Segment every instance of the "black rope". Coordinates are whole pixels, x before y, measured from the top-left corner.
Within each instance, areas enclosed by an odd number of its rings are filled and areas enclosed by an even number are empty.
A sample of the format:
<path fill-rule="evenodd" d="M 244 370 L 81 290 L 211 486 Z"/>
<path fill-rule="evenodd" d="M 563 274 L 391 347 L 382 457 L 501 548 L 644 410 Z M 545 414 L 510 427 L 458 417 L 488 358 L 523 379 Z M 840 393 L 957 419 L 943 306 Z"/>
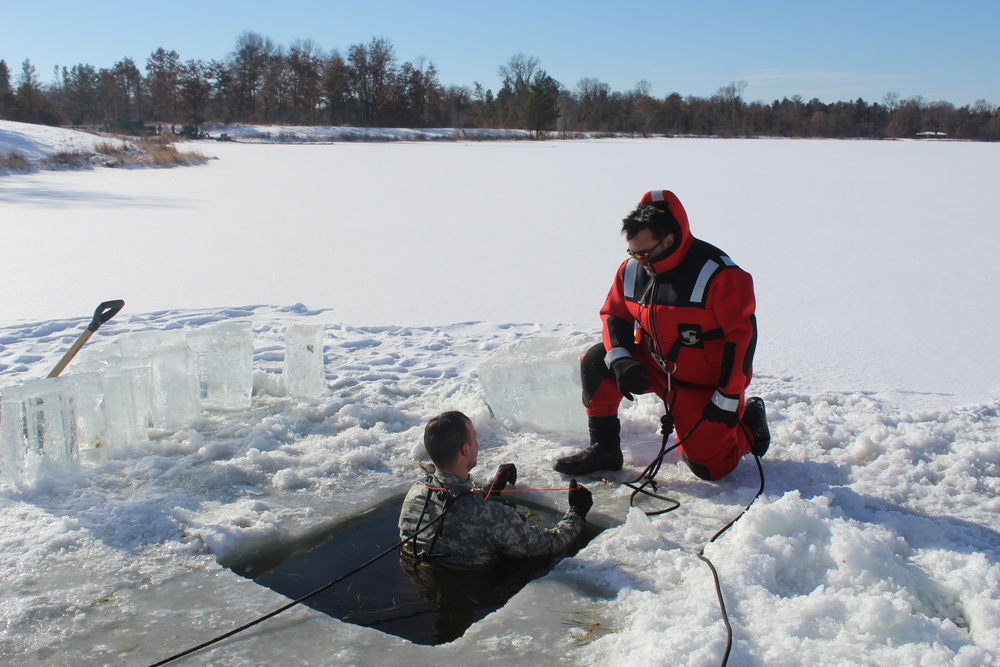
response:
<path fill-rule="evenodd" d="M 723 621 L 727 632 L 727 641 L 721 667 L 726 667 L 732 647 L 733 634 L 726 608 L 720 580 L 717 570 L 708 558 L 704 555 L 704 551 L 708 544 L 712 543 L 737 522 L 750 508 L 756 500 L 764 492 L 764 476 L 760 457 L 754 456 L 758 468 L 760 479 L 760 488 L 754 497 L 738 516 L 733 519 L 717 532 L 712 537 L 699 551 L 697 556 L 709 566 L 713 576 Z"/>
<path fill-rule="evenodd" d="M 663 459 L 667 453 L 679 447 L 690 438 L 697 428 L 704 422 L 704 418 L 699 419 L 685 437 L 669 448 L 667 446 L 668 439 L 674 428 L 674 422 L 669 410 L 661 418 L 661 432 L 663 436 L 659 453 L 636 479 L 623 484 L 633 489 L 630 499 L 630 506 L 634 506 L 635 496 L 640 493 L 661 500 L 671 503 L 671 505 L 663 509 L 652 511 L 643 511 L 648 516 L 656 516 L 670 512 L 680 507 L 680 502 L 673 498 L 657 493 L 658 485 L 655 479 L 662 465 Z"/>
<path fill-rule="evenodd" d="M 252 621 L 207 641 L 155 663 L 148 667 L 160 667 L 177 659 L 191 654 L 215 644 L 265 621 L 323 592 L 367 567 L 383 557 L 399 548 L 406 542 L 442 520 L 449 508 L 448 506 L 440 515 L 412 534 L 407 536 L 391 547 L 340 577 L 285 605 Z"/>
<path fill-rule="evenodd" d="M 676 499 L 657 493 L 657 484 L 655 478 L 658 473 L 665 455 L 683 444 L 705 420 L 701 418 L 684 438 L 668 449 L 667 442 L 674 426 L 673 420 L 668 409 L 661 419 L 661 431 L 663 435 L 660 451 L 654 459 L 638 477 L 624 484 L 634 490 L 630 497 L 630 506 L 633 506 L 634 497 L 639 493 L 672 503 L 672 505 L 664 509 L 644 512 L 648 516 L 656 516 L 670 512 L 680 507 L 681 503 Z M 712 536 L 708 542 L 699 550 L 697 557 L 708 565 L 712 573 L 722 616 L 727 635 L 726 647 L 721 666 L 727 665 L 732 646 L 733 634 L 726 607 L 718 573 L 714 565 L 704 554 L 705 547 L 714 542 L 743 516 L 764 491 L 764 476 L 760 457 L 754 456 L 758 469 L 760 480 L 760 486 L 756 494 L 743 511 Z M 647 490 L 647 486 L 651 487 L 653 491 Z"/>

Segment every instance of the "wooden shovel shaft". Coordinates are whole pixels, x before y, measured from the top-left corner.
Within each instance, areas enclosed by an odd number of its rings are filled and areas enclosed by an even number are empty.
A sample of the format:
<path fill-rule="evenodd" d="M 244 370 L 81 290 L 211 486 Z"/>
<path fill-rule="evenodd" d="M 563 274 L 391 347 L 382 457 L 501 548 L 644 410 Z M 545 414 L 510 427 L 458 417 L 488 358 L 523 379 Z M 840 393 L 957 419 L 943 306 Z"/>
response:
<path fill-rule="evenodd" d="M 57 364 L 47 377 L 54 378 L 58 376 L 65 368 L 77 353 L 93 334 L 92 330 L 86 329 L 78 338 Z"/>
<path fill-rule="evenodd" d="M 103 324 L 119 312 L 124 305 L 124 301 L 120 299 L 102 302 L 96 309 L 92 320 L 85 331 L 81 334 L 71 347 L 64 355 L 47 377 L 54 378 L 60 374 L 82 347 L 97 330 Z"/>

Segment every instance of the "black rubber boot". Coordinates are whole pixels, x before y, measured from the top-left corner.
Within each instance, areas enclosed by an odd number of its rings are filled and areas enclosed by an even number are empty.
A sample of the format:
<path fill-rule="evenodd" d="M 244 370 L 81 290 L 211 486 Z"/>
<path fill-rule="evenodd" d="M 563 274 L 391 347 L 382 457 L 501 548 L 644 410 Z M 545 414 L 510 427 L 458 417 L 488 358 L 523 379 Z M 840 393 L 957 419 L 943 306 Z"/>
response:
<path fill-rule="evenodd" d="M 749 397 L 746 402 L 742 421 L 750 430 L 753 435 L 751 446 L 751 453 L 758 457 L 763 457 L 768 450 L 771 438 L 767 422 L 764 401 L 758 397 Z"/>
<path fill-rule="evenodd" d="M 617 471 L 622 469 L 623 463 L 623 456 L 620 443 L 620 422 L 617 416 L 609 417 L 592 417 L 588 418 L 591 445 L 580 453 L 570 456 L 558 459 L 553 466 L 556 471 L 569 475 L 583 475 L 598 471 Z"/>

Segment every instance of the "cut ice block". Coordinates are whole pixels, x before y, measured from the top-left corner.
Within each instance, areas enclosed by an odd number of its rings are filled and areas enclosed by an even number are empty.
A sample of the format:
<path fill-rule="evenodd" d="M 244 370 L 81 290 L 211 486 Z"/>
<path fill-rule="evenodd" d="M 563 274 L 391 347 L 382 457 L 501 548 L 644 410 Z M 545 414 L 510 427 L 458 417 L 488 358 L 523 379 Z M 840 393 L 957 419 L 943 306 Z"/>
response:
<path fill-rule="evenodd" d="M 161 432 L 171 432 L 193 423 L 199 415 L 199 392 L 193 354 L 186 339 L 186 332 L 181 329 L 155 330 L 125 333 L 117 338 L 117 344 L 123 357 L 119 361 L 125 374 L 132 381 L 132 398 L 136 412 L 136 429 L 139 434 L 148 429 Z"/>
<path fill-rule="evenodd" d="M 151 353 L 152 391 L 151 420 L 153 429 L 171 432 L 192 424 L 198 419 L 200 413 L 198 382 L 194 364 L 194 356 L 187 342 L 176 342 L 171 344 L 161 345 Z"/>
<path fill-rule="evenodd" d="M 326 388 L 323 352 L 323 325 L 290 324 L 286 329 L 285 338 L 285 355 L 283 369 L 283 375 L 288 395 L 298 399 L 315 399 L 321 397 Z"/>
<path fill-rule="evenodd" d="M 84 370 L 102 370 L 107 360 L 112 357 L 116 359 L 122 355 L 121 349 L 116 340 L 99 345 L 89 346 L 84 347 L 77 355 L 70 368 L 72 372 Z"/>
<path fill-rule="evenodd" d="M 179 343 L 184 341 L 184 330 L 180 329 L 168 330 L 157 330 L 151 330 L 125 333 L 118 336 L 116 342 L 122 356 L 129 357 L 136 357 L 151 354 L 161 347 Z"/>
<path fill-rule="evenodd" d="M 490 408 L 496 418 L 517 420 L 547 431 L 582 433 L 586 431 L 587 419 L 582 403 L 582 391 L 579 370 L 579 358 L 588 346 L 586 340 L 568 347 L 566 338 L 550 337 L 537 337 L 513 341 L 499 348 L 477 371 Z"/>
<path fill-rule="evenodd" d="M 119 362 L 119 367 L 129 386 L 133 410 L 133 425 L 134 433 L 142 439 L 148 438 L 148 430 L 153 427 L 153 385 L 151 359 L 149 355 L 134 357 L 122 357 Z"/>
<path fill-rule="evenodd" d="M 10 458 L 7 463 L 9 468 L 19 473 L 28 457 L 45 457 L 66 470 L 77 464 L 76 420 L 72 393 L 68 385 L 59 378 L 28 381 L 19 387 L 5 390 L 2 401 L 2 424 L 7 453 Z"/>
<path fill-rule="evenodd" d="M 101 374 L 103 391 L 103 401 L 102 405 L 105 419 L 106 444 L 116 447 L 124 446 L 136 440 L 144 440 L 148 436 L 144 428 L 140 433 L 137 427 L 139 421 L 136 415 L 136 411 L 132 378 L 123 371 L 121 364 L 122 358 L 109 358 L 103 366 Z"/>
<path fill-rule="evenodd" d="M 81 372 L 73 372 L 59 376 L 68 385 L 73 396 L 76 419 L 78 446 L 80 450 L 102 447 L 106 438 L 106 421 L 103 407 L 104 393 L 101 373 L 94 371 L 88 370 Z"/>
<path fill-rule="evenodd" d="M 23 440 L 21 436 L 22 418 L 20 399 L 14 400 L 15 388 L 7 388 L 0 395 L 0 470 L 6 472 L 10 477 L 15 478 L 19 475 L 23 463 L 24 453 Z"/>
<path fill-rule="evenodd" d="M 194 362 L 199 384 L 200 406 L 210 410 L 242 410 L 250 407 L 253 384 L 252 374 L 253 366 L 253 340 L 250 322 L 227 322 L 203 329 L 188 332 L 187 339 L 194 355 Z"/>

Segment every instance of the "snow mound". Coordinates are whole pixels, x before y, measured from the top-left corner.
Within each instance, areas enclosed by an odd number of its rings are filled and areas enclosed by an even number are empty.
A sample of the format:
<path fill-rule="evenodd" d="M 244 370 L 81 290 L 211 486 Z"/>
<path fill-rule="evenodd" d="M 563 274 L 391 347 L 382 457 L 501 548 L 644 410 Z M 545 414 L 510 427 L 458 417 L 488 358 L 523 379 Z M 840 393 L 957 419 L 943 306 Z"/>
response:
<path fill-rule="evenodd" d="M 76 130 L 23 123 L 12 121 L 0 120 L 0 155 L 16 153 L 32 161 L 36 161 L 62 153 L 94 153 L 97 145 L 111 141 L 106 137 Z"/>

